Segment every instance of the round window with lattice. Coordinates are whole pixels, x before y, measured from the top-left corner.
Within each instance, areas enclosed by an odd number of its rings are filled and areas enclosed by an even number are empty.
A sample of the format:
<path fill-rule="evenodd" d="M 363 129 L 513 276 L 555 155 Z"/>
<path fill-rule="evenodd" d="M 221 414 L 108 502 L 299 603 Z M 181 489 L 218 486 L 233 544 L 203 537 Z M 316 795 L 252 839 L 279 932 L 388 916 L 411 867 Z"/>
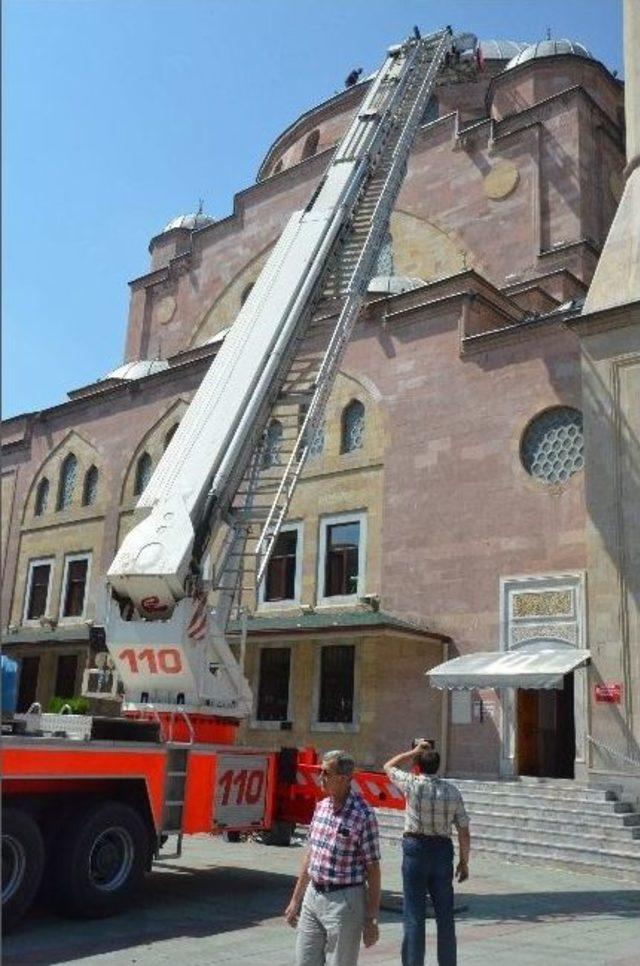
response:
<path fill-rule="evenodd" d="M 557 407 L 544 412 L 532 420 L 525 431 L 521 443 L 521 460 L 526 471 L 531 475 L 549 484 L 564 483 L 584 466 L 583 419 L 581 411 L 568 407 Z"/>

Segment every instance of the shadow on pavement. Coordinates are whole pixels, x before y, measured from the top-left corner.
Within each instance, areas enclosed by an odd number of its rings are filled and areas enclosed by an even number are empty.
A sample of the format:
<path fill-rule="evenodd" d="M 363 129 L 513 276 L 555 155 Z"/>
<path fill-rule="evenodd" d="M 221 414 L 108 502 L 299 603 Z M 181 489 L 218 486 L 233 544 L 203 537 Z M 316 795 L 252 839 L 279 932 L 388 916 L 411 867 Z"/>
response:
<path fill-rule="evenodd" d="M 472 919 L 505 921 L 556 922 L 600 916 L 617 917 L 623 919 L 640 917 L 640 889 L 594 891 L 566 891 L 532 892 L 509 894 L 476 894 L 470 893 L 458 894 L 456 901 L 464 904 L 464 909 L 457 910 Z"/>
<path fill-rule="evenodd" d="M 2 963 L 6 966 L 50 966 L 175 938 L 216 936 L 225 932 L 249 928 L 265 920 L 280 916 L 289 900 L 294 879 L 292 875 L 221 866 L 202 868 L 165 865 L 163 869 L 148 876 L 142 891 L 132 902 L 131 909 L 107 919 L 95 920 L 64 919 L 55 915 L 44 905 L 33 909 L 12 935 L 4 938 Z"/>

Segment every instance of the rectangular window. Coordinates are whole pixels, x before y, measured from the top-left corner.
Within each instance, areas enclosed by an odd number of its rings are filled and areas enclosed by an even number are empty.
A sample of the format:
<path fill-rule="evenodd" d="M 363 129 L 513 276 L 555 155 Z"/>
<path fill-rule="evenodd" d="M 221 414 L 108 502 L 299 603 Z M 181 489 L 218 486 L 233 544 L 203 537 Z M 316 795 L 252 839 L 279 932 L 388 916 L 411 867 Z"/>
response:
<path fill-rule="evenodd" d="M 76 618 L 84 616 L 89 565 L 89 559 L 87 555 L 68 557 L 66 560 L 63 587 L 62 610 L 61 614 L 62 618 Z"/>
<path fill-rule="evenodd" d="M 336 524 L 327 526 L 325 564 L 325 597 L 342 596 L 349 596 L 357 594 L 358 588 L 359 566 L 360 525 L 357 520 Z"/>
<path fill-rule="evenodd" d="M 265 647 L 260 652 L 259 678 L 256 717 L 258 721 L 288 721 L 289 691 L 291 654 L 290 648 Z"/>
<path fill-rule="evenodd" d="M 296 563 L 298 534 L 297 529 L 281 531 L 277 537 L 274 549 L 268 565 L 265 590 L 265 601 L 270 602 L 282 600 L 294 600 L 296 596 L 295 590 L 296 576 Z"/>
<path fill-rule="evenodd" d="M 354 716 L 354 687 L 355 645 L 332 645 L 322 647 L 320 654 L 320 666 L 318 722 L 345 723 L 352 723 Z"/>
<path fill-rule="evenodd" d="M 52 561 L 35 560 L 31 562 L 29 566 L 25 612 L 24 619 L 29 620 L 37 620 L 47 613 L 52 565 Z"/>
<path fill-rule="evenodd" d="M 76 684 L 78 665 L 78 655 L 60 655 L 57 661 L 56 678 L 54 695 L 57 697 L 70 698 L 74 697 L 76 692 Z"/>
<path fill-rule="evenodd" d="M 39 670 L 40 657 L 22 657 L 20 661 L 17 704 L 16 708 L 18 713 L 25 713 L 36 699 Z"/>

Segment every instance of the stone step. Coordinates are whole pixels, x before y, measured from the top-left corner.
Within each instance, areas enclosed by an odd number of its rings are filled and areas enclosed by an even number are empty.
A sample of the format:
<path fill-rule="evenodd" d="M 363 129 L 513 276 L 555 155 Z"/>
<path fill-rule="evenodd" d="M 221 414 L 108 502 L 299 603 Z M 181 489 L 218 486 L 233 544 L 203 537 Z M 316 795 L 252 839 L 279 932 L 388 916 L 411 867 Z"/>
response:
<path fill-rule="evenodd" d="M 615 801 L 619 799 L 622 790 L 620 786 L 611 786 L 604 788 L 599 788 L 576 783 L 572 781 L 552 780 L 548 782 L 532 780 L 482 782 L 470 780 L 459 780 L 453 779 L 454 784 L 458 787 L 465 798 L 467 794 L 496 794 L 532 796 L 537 799 L 578 798 L 582 800 L 605 801 Z"/>
<path fill-rule="evenodd" d="M 598 815 L 575 813 L 563 813 L 557 810 L 550 816 L 547 810 L 530 809 L 525 813 L 519 813 L 512 810 L 500 810 L 496 808 L 475 808 L 467 810 L 474 828 L 478 825 L 491 825 L 495 828 L 529 829 L 565 831 L 569 833 L 582 830 L 587 834 L 600 830 L 605 834 L 614 836 L 620 833 L 623 837 L 640 838 L 640 813 L 614 813 L 607 815 Z M 383 815 L 379 813 L 379 826 L 391 829 L 402 829 L 404 825 L 404 813 L 395 814 L 390 813 Z"/>
<path fill-rule="evenodd" d="M 540 810 L 537 814 L 533 808 L 527 814 L 516 814 L 512 810 L 501 811 L 496 808 L 492 809 L 476 808 L 470 814 L 473 822 L 502 822 L 516 826 L 533 827 L 533 822 L 545 827 L 572 828 L 576 827 L 585 828 L 585 832 L 592 828 L 600 828 L 615 831 L 628 830 L 635 837 L 640 835 L 640 813 L 616 813 L 595 815 L 588 813 L 581 814 L 573 812 L 568 815 L 556 809 L 553 815 L 549 815 L 547 810 Z"/>
<path fill-rule="evenodd" d="M 599 801 L 592 798 L 574 796 L 568 797 L 560 796 L 540 798 L 529 794 L 520 794 L 467 792 L 460 789 L 466 806 L 471 808 L 475 805 L 502 805 L 512 807 L 529 807 L 568 811 L 592 812 L 593 814 L 614 812 L 618 813 L 629 812 L 633 810 L 633 806 L 629 803 L 612 800 Z"/>
<path fill-rule="evenodd" d="M 605 875 L 612 875 L 640 882 L 640 851 L 634 852 L 619 848 L 584 847 L 584 845 L 516 841 L 506 842 L 500 833 L 472 837 L 472 851 L 496 853 L 503 859 L 516 859 L 524 861 L 535 860 L 562 867 L 568 867 Z M 399 847 L 402 837 L 381 831 L 380 839 L 384 843 Z"/>

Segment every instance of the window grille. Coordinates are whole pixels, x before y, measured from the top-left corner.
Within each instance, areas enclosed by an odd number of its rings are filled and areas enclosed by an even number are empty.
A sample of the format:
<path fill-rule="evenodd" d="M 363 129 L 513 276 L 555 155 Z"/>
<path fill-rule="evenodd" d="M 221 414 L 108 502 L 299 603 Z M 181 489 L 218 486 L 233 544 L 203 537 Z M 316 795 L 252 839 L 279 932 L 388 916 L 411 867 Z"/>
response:
<path fill-rule="evenodd" d="M 152 473 L 152 460 L 148 453 L 144 452 L 139 458 L 136 467 L 134 486 L 134 495 L 140 495 L 149 483 Z"/>
<path fill-rule="evenodd" d="M 363 405 L 359 400 L 354 400 L 344 409 L 342 420 L 342 441 L 341 452 L 348 453 L 362 448 L 364 441 L 365 419 L 365 410 Z"/>
<path fill-rule="evenodd" d="M 45 477 L 40 480 L 37 486 L 35 504 L 35 516 L 41 516 L 47 509 L 48 505 L 50 485 L 48 479 Z"/>
<path fill-rule="evenodd" d="M 73 698 L 76 694 L 76 684 L 78 665 L 78 655 L 59 655 L 57 662 L 55 688 L 54 694 L 56 697 L 69 698 Z"/>
<path fill-rule="evenodd" d="M 565 483 L 571 476 L 584 467 L 584 441 L 582 412 L 569 407 L 557 407 L 542 413 L 531 422 L 524 433 L 521 444 L 521 461 L 526 471 L 531 475 L 549 484 Z"/>
<path fill-rule="evenodd" d="M 258 692 L 256 715 L 258 721 L 286 721 L 288 717 L 290 669 L 291 653 L 290 648 L 269 648 L 261 649 L 260 656 Z"/>
<path fill-rule="evenodd" d="M 98 470 L 95 466 L 91 466 L 85 475 L 83 489 L 83 498 L 82 500 L 83 506 L 88 506 L 92 505 L 96 502 L 98 483 Z"/>
<path fill-rule="evenodd" d="M 69 453 L 62 464 L 57 505 L 58 510 L 66 509 L 71 506 L 77 475 L 77 459 L 73 453 Z"/>
<path fill-rule="evenodd" d="M 332 645 L 322 647 L 320 654 L 320 670 L 318 722 L 352 723 L 354 714 L 354 687 L 355 647 L 351 645 Z"/>

